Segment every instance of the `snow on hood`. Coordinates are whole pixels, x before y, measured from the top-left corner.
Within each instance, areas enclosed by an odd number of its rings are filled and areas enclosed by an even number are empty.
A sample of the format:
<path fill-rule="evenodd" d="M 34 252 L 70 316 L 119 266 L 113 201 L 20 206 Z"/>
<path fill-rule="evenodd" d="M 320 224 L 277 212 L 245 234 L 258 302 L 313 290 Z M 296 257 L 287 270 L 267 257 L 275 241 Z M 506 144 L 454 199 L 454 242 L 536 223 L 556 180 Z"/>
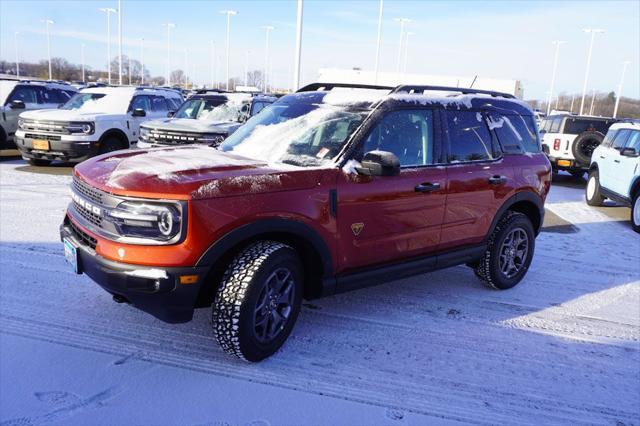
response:
<path fill-rule="evenodd" d="M 148 121 L 141 126 L 148 129 L 159 129 L 173 131 L 197 132 L 208 133 L 231 133 L 242 124 L 237 122 L 217 121 L 211 121 L 181 118 L 167 118 L 167 119 Z"/>
<path fill-rule="evenodd" d="M 85 112 L 78 110 L 47 109 L 46 109 L 41 110 L 26 111 L 20 114 L 20 117 L 25 119 L 42 120 L 65 121 L 91 121 L 95 120 L 97 113 Z"/>

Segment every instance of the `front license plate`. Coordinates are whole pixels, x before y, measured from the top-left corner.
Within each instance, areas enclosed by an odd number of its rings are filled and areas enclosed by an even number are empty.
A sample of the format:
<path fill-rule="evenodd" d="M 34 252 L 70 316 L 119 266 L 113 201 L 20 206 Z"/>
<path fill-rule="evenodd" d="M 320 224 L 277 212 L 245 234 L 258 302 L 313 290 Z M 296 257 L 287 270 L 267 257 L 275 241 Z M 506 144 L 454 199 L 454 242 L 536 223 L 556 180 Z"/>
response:
<path fill-rule="evenodd" d="M 35 139 L 32 142 L 32 144 L 33 148 L 39 150 L 49 150 L 49 141 L 45 140 Z"/>
<path fill-rule="evenodd" d="M 64 255 L 66 260 L 71 266 L 74 272 L 78 274 L 80 273 L 79 266 L 77 248 L 67 239 L 63 239 L 64 249 Z"/>

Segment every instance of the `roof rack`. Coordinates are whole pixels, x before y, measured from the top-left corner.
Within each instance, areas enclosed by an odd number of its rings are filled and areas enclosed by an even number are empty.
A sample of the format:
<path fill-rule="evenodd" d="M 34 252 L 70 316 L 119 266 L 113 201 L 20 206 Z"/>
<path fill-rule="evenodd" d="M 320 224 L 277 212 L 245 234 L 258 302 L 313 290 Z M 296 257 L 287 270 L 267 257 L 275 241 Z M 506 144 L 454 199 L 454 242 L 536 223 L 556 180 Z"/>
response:
<path fill-rule="evenodd" d="M 365 84 L 339 83 L 312 83 L 301 88 L 296 91 L 296 93 L 305 92 L 309 92 L 321 90 L 331 90 L 335 88 L 347 88 L 368 89 L 387 90 L 391 90 L 394 88 L 390 86 L 371 85 Z"/>
<path fill-rule="evenodd" d="M 482 94 L 489 95 L 493 97 L 500 97 L 514 99 L 515 96 L 505 93 L 494 91 L 466 88 L 454 87 L 438 86 L 422 85 L 399 85 L 393 89 L 391 93 L 419 93 L 423 94 L 427 91 L 439 91 L 458 92 L 462 94 Z"/>

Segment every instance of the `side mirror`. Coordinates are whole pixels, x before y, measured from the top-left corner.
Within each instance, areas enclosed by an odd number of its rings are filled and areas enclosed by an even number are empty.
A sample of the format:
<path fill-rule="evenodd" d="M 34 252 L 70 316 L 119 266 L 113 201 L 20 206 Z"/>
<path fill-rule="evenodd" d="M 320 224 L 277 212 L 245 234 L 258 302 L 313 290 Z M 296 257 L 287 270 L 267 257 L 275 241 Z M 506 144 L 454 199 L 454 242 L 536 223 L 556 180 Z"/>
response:
<path fill-rule="evenodd" d="M 628 157 L 636 157 L 639 155 L 635 148 L 631 147 L 625 147 L 620 151 L 620 155 Z"/>
<path fill-rule="evenodd" d="M 168 111 L 167 116 L 168 118 L 172 118 L 175 114 L 175 111 Z"/>
<path fill-rule="evenodd" d="M 361 166 L 356 167 L 357 172 L 363 175 L 376 176 L 397 176 L 400 172 L 400 162 L 397 156 L 391 152 L 375 150 L 377 151 L 371 151 L 365 154 L 361 162 Z"/>
<path fill-rule="evenodd" d="M 132 113 L 132 116 L 135 117 L 145 117 L 146 115 L 146 113 L 144 109 L 140 108 L 135 108 Z"/>
<path fill-rule="evenodd" d="M 25 109 L 25 103 L 21 100 L 14 100 L 10 103 L 10 107 L 13 109 Z"/>

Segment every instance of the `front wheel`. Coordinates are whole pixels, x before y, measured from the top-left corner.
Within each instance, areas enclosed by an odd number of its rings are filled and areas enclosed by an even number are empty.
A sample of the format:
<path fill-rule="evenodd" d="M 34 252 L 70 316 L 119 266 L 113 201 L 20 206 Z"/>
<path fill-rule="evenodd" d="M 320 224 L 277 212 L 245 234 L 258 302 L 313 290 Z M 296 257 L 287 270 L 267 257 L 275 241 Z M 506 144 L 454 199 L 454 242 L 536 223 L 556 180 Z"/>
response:
<path fill-rule="evenodd" d="M 529 218 L 524 214 L 510 211 L 501 219 L 489 239 L 487 249 L 475 268 L 476 276 L 492 288 L 501 290 L 512 288 L 520 282 L 528 270 L 533 257 L 535 245 L 535 234 L 533 226 Z"/>
<path fill-rule="evenodd" d="M 294 249 L 282 243 L 271 241 L 260 241 L 250 245 L 238 254 L 227 268 L 213 303 L 212 320 L 215 337 L 224 351 L 247 361 L 257 362 L 275 353 L 284 343 L 292 330 L 300 310 L 303 282 L 303 268 L 298 256 Z"/>
<path fill-rule="evenodd" d="M 634 231 L 640 233 L 640 191 L 637 190 L 632 202 L 631 215 L 631 219 L 632 227 Z"/>
<path fill-rule="evenodd" d="M 587 185 L 585 191 L 586 201 L 588 205 L 593 206 L 601 206 L 603 203 L 605 197 L 602 195 L 599 180 L 599 174 L 597 170 L 593 170 L 589 172 Z"/>

